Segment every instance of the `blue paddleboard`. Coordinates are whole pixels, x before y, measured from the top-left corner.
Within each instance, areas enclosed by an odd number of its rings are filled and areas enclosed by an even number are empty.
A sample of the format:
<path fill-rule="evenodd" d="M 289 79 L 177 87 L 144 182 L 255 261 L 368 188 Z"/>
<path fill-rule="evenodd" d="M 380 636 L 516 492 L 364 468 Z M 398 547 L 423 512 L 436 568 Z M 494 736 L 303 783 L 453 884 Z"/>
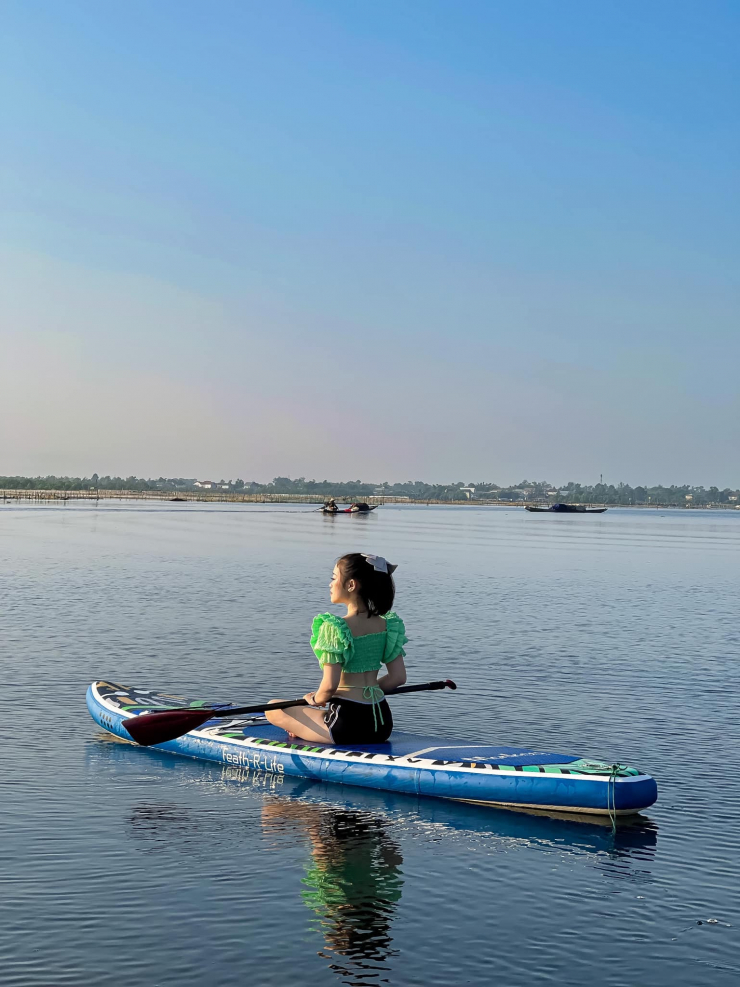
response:
<path fill-rule="evenodd" d="M 158 745 L 155 749 L 257 771 L 489 805 L 611 815 L 633 814 L 652 805 L 658 796 L 655 779 L 637 769 L 577 755 L 479 742 L 432 737 L 394 731 L 388 743 L 356 746 L 318 745 L 303 741 L 290 742 L 284 731 L 269 724 L 262 715 L 218 717 L 177 739 Z M 207 707 L 212 703 L 100 681 L 89 686 L 86 703 L 93 718 L 104 729 L 124 740 L 131 740 L 123 724 L 127 718 L 162 709 Z"/>

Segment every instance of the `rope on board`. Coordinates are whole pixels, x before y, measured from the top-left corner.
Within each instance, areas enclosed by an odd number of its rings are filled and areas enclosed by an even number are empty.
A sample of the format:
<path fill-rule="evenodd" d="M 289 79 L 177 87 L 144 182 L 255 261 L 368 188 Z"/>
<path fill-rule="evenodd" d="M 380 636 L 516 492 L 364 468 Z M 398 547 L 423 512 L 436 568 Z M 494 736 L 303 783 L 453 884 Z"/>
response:
<path fill-rule="evenodd" d="M 613 763 L 607 783 L 607 809 L 612 827 L 612 835 L 616 834 L 617 828 L 616 797 L 616 779 L 621 769 L 621 765 Z"/>

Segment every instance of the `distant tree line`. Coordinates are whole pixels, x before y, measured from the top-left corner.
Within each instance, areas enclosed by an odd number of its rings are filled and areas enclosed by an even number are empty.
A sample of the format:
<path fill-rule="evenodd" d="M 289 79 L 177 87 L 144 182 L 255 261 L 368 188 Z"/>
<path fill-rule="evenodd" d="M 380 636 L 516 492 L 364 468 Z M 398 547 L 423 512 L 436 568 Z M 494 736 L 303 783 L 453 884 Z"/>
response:
<path fill-rule="evenodd" d="M 614 505 L 716 506 L 740 504 L 740 491 L 727 488 L 692 486 L 631 486 L 624 483 L 587 485 L 571 482 L 557 488 L 546 481 L 523 481 L 515 485 L 503 487 L 489 482 L 465 483 L 461 481 L 445 485 L 408 481 L 401 483 L 364 483 L 359 480 L 350 481 L 308 480 L 304 478 L 277 477 L 267 484 L 242 480 L 198 481 L 193 478 L 172 478 L 144 479 L 135 477 L 101 476 L 94 474 L 89 477 L 40 477 L 0 476 L 0 490 L 48 490 L 71 491 L 87 490 L 164 491 L 195 491 L 203 488 L 204 482 L 212 483 L 211 489 L 241 493 L 264 493 L 314 495 L 317 499 L 328 497 L 359 499 L 372 496 L 402 497 L 414 501 L 457 501 L 464 500 L 584 503 Z"/>
<path fill-rule="evenodd" d="M 105 490 L 123 490 L 130 491 L 190 489 L 195 481 L 188 479 L 168 479 L 160 477 L 159 480 L 146 480 L 132 476 L 125 478 L 114 476 L 100 476 L 94 474 L 90 477 L 60 477 L 51 475 L 42 477 L 0 476 L 0 489 L 11 489 L 24 490 L 29 489 L 71 491 L 100 489 Z"/>
<path fill-rule="evenodd" d="M 610 505 L 639 505 L 704 506 L 725 504 L 731 506 L 740 502 L 740 491 L 727 488 L 721 490 L 715 486 L 707 488 L 689 485 L 653 486 L 632 486 L 621 483 L 616 485 L 598 484 L 591 486 L 569 483 L 559 491 L 561 498 L 570 503 L 600 503 Z"/>

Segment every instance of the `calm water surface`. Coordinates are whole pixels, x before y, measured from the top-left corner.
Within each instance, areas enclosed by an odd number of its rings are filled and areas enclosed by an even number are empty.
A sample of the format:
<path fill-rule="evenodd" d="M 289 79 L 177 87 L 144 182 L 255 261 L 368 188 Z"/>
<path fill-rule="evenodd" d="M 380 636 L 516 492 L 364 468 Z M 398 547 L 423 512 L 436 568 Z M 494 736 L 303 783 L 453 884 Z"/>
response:
<path fill-rule="evenodd" d="M 385 507 L 368 517 L 327 518 L 292 508 L 141 504 L 5 506 L 0 509 L 0 648 L 4 682 L 1 724 L 3 809 L 0 815 L 0 968 L 4 987 L 112 987 L 122 982 L 173 987 L 304 984 L 399 985 L 737 985 L 740 972 L 736 829 L 740 800 L 738 744 L 740 513 L 613 511 L 593 517 L 544 516 L 503 509 Z M 393 714 L 399 728 L 583 753 L 632 763 L 657 777 L 660 801 L 646 814 L 613 835 L 607 826 L 298 781 L 240 775 L 236 769 L 159 754 L 108 740 L 88 718 L 84 689 L 98 677 L 203 697 L 250 702 L 274 695 L 300 695 L 319 680 L 308 640 L 311 616 L 327 609 L 327 589 L 334 558 L 348 550 L 376 551 L 399 563 L 397 608 L 408 624 L 410 681 L 455 677 L 459 691 L 396 699 Z"/>

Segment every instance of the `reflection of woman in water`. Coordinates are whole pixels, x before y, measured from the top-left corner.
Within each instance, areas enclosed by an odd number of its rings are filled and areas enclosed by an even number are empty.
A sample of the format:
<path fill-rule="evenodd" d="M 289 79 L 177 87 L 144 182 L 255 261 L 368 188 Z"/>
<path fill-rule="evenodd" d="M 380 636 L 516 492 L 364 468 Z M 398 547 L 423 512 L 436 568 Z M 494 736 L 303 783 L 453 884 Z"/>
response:
<path fill-rule="evenodd" d="M 298 822 L 306 831 L 312 843 L 312 859 L 303 880 L 302 899 L 318 917 L 333 969 L 345 977 L 363 977 L 362 969 L 371 968 L 375 971 L 392 953 L 391 923 L 396 905 L 401 898 L 403 879 L 399 869 L 403 861 L 399 847 L 386 833 L 382 821 L 364 813 L 280 800 L 266 805 L 262 812 L 263 826 Z M 343 956 L 347 964 L 336 962 Z"/>

